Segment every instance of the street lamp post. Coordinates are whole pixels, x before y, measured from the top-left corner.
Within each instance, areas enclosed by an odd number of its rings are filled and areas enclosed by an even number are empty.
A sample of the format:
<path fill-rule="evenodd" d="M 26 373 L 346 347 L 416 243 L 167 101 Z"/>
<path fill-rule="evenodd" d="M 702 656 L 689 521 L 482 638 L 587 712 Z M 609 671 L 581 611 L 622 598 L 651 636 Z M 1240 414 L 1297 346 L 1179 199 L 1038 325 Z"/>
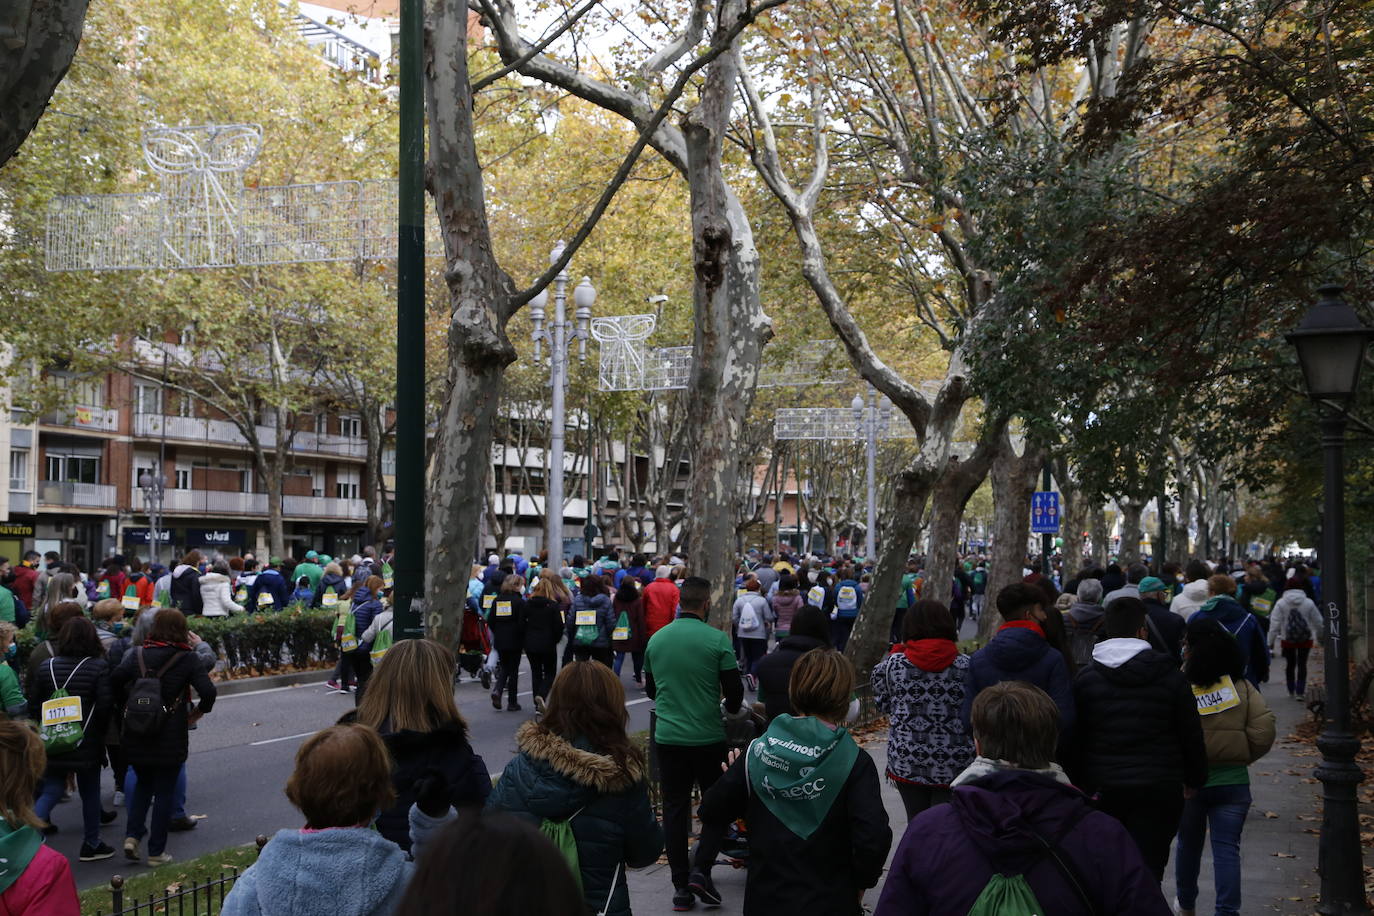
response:
<path fill-rule="evenodd" d="M 584 276 L 574 290 L 575 325 L 566 318 L 568 272 L 564 268 L 554 279 L 554 321 L 545 327 L 545 318 L 548 296 L 547 290 L 541 290 L 530 302 L 534 328 L 535 360 L 541 359 L 541 344 L 548 343 L 550 351 L 551 424 L 545 506 L 546 522 L 545 544 L 551 568 L 558 569 L 563 563 L 563 527 L 565 427 L 565 398 L 567 377 L 568 335 L 570 330 L 579 344 L 579 357 L 585 360 L 592 308 L 597 296 L 589 277 Z M 564 251 L 564 242 L 558 241 L 550 253 L 550 264 L 557 263 Z"/>
<path fill-rule="evenodd" d="M 1349 647 L 1344 539 L 1344 444 L 1347 412 L 1357 393 L 1360 371 L 1371 333 L 1341 296 L 1342 286 L 1329 285 L 1319 288 L 1319 300 L 1286 339 L 1295 347 L 1309 396 L 1318 404 L 1324 461 L 1324 520 L 1321 542 L 1326 690 L 1325 727 L 1317 742 L 1323 758 L 1315 773 L 1323 786 L 1323 819 L 1319 844 L 1320 902 L 1316 910 L 1323 914 L 1367 913 L 1356 787 L 1364 777 L 1356 761 L 1361 741 L 1351 730 L 1348 669 Z"/>
<path fill-rule="evenodd" d="M 878 437 L 884 433 L 891 423 L 893 404 L 885 395 L 878 407 L 876 391 L 870 388 L 868 392 L 866 411 L 863 396 L 856 394 L 851 402 L 855 420 L 859 426 L 865 440 L 866 454 L 867 499 L 866 510 L 865 562 L 873 563 L 876 540 L 876 450 Z"/>
<path fill-rule="evenodd" d="M 150 549 L 153 563 L 160 563 L 160 549 L 162 541 L 162 515 L 166 478 L 160 470 L 156 475 L 144 470 L 139 476 L 138 483 L 144 497 L 146 512 L 149 518 Z"/>

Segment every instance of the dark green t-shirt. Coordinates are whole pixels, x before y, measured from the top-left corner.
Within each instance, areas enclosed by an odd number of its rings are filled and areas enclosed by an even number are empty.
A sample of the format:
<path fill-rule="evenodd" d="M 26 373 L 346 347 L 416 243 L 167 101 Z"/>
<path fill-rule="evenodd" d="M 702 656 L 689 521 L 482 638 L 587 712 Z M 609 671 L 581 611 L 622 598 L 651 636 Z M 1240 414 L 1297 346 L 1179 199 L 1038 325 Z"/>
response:
<path fill-rule="evenodd" d="M 653 674 L 656 690 L 656 716 L 655 739 L 658 744 L 684 746 L 702 746 L 726 741 L 720 710 L 720 672 L 738 670 L 729 635 L 696 617 L 683 616 L 657 631 L 647 645 L 644 664 L 646 673 Z"/>

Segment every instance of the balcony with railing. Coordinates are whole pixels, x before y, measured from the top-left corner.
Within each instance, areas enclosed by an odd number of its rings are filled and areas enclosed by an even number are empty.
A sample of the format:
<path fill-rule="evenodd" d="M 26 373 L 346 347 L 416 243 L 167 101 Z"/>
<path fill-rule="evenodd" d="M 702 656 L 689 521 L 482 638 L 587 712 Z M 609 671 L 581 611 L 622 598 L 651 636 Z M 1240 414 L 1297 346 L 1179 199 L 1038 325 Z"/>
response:
<path fill-rule="evenodd" d="M 364 500 L 324 497 L 288 496 L 283 497 L 283 515 L 287 517 L 320 518 L 338 518 L 362 520 L 366 518 L 366 508 Z"/>
<path fill-rule="evenodd" d="M 67 410 L 56 411 L 41 418 L 40 422 L 45 425 L 90 430 L 104 432 L 117 432 L 119 423 L 119 410 L 83 405 L 77 405 Z"/>
<path fill-rule="evenodd" d="M 115 486 L 73 482 L 44 481 L 39 484 L 38 503 L 45 506 L 96 508 L 115 508 L 117 492 Z"/>
<path fill-rule="evenodd" d="M 139 413 L 134 416 L 134 435 L 145 437 L 162 437 L 164 428 L 167 439 L 201 442 L 222 446 L 247 447 L 248 441 L 236 424 L 224 420 Z M 296 453 L 311 453 L 363 459 L 367 456 L 367 444 L 365 439 L 298 431 L 290 439 L 291 450 Z M 276 427 L 258 425 L 254 429 L 259 443 L 266 448 L 275 448 L 278 440 Z"/>
<path fill-rule="evenodd" d="M 169 514 L 246 516 L 263 517 L 268 513 L 267 494 L 195 489 L 167 489 L 164 495 L 163 511 Z M 366 510 L 364 500 L 297 496 L 283 496 L 282 510 L 285 517 L 295 518 L 366 519 Z M 148 508 L 140 501 L 136 508 L 141 512 Z"/>
<path fill-rule="evenodd" d="M 8 494 L 9 512 L 13 514 L 30 514 L 34 513 L 33 493 L 29 491 L 27 481 L 21 480 L 11 480 Z"/>

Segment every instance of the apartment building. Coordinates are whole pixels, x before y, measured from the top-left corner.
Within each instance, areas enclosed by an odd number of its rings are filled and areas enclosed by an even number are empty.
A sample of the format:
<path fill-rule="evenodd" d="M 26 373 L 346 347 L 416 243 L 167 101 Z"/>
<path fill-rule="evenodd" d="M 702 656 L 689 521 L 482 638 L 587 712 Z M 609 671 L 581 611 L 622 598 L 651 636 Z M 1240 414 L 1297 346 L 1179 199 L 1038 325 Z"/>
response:
<path fill-rule="evenodd" d="M 143 473 L 165 475 L 161 555 L 164 561 L 193 547 L 231 557 L 251 550 L 262 556 L 267 548 L 267 494 L 256 472 L 247 440 L 235 424 L 206 410 L 204 406 L 154 383 L 119 374 L 79 377 L 51 374 L 52 381 L 67 389 L 64 409 L 35 418 L 12 410 L 0 428 L 0 450 L 9 466 L 9 484 L 0 507 L 0 555 L 13 557 L 24 549 L 55 550 L 87 570 L 115 551 L 145 557 L 152 555 L 149 497 L 138 484 Z M 311 546 L 334 554 L 351 553 L 360 547 L 366 515 L 362 488 L 365 480 L 366 446 L 357 415 L 323 413 L 302 417 L 292 436 L 282 436 L 272 427 L 256 428 L 258 440 L 271 448 L 288 438 L 293 468 L 283 484 L 283 510 L 288 548 L 298 553 Z"/>

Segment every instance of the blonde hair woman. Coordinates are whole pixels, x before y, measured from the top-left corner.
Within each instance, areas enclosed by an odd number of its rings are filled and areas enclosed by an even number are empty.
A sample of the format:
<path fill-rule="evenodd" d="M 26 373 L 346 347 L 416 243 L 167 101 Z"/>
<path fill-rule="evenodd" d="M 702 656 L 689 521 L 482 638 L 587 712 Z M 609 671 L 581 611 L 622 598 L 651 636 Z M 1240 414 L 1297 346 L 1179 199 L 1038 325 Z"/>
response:
<path fill-rule="evenodd" d="M 417 796 L 418 783 L 435 767 L 442 772 L 449 788 L 451 804 L 457 809 L 481 807 L 490 791 L 490 779 L 484 760 L 472 750 L 468 737 L 467 726 L 455 702 L 453 681 L 454 655 L 442 645 L 428 640 L 410 639 L 395 642 L 374 669 L 359 708 L 340 721 L 356 721 L 375 729 L 382 737 L 394 764 L 392 780 L 397 800 L 378 817 L 376 825 L 381 834 L 408 851 L 410 844 L 408 813 Z"/>

